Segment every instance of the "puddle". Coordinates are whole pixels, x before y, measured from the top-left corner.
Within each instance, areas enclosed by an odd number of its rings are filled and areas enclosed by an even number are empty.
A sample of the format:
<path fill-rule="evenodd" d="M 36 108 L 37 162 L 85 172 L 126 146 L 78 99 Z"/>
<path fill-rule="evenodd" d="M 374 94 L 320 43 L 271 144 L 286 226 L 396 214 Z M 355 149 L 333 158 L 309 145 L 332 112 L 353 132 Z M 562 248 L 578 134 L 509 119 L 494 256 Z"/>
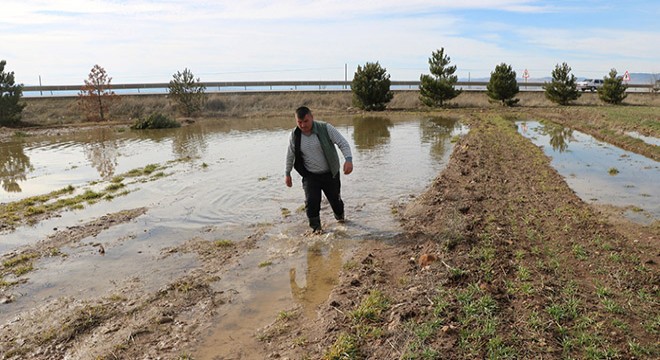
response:
<path fill-rule="evenodd" d="M 266 358 L 267 354 L 257 353 L 260 349 L 257 330 L 275 322 L 278 317 L 297 312 L 302 316 L 312 319 L 316 318 L 317 307 L 325 301 L 338 280 L 339 272 L 345 262 L 360 243 L 342 237 L 347 228 L 343 226 L 332 226 L 327 233 L 307 237 L 282 235 L 273 236 L 264 244 L 225 276 L 217 285 L 219 289 L 233 294 L 231 302 L 223 306 L 222 310 L 216 317 L 219 323 L 205 338 L 194 358 L 201 360 L 211 360 L 219 358 Z M 259 263 L 264 259 L 269 259 L 269 265 L 260 268 Z M 254 271 L 246 271 L 246 269 L 257 269 Z"/>
<path fill-rule="evenodd" d="M 660 146 L 660 139 L 655 137 L 647 136 L 641 134 L 637 132 L 626 132 L 625 134 L 627 135 L 641 140 L 648 144 L 654 145 L 656 146 Z"/>
<path fill-rule="evenodd" d="M 240 349 L 249 349 L 255 330 L 274 321 L 280 312 L 299 308 L 304 316 L 313 317 L 318 307 L 327 297 L 344 262 L 362 241 L 384 241 L 397 236 L 402 231 L 392 215 L 392 206 L 422 192 L 447 163 L 453 147 L 452 139 L 469 131 L 455 119 L 395 116 L 391 117 L 329 117 L 324 119 L 335 125 L 351 144 L 355 166 L 352 175 L 342 177 L 342 196 L 346 204 L 347 224 L 338 226 L 326 202 L 322 205 L 321 218 L 328 233 L 321 237 L 302 237 L 307 228 L 303 213 L 296 212 L 304 202 L 300 176 L 294 175 L 294 188 L 284 186 L 283 172 L 288 138 L 295 121 L 291 119 L 236 119 L 156 131 L 93 129 L 58 135 L 10 138 L 0 144 L 0 160 L 4 165 L 0 178 L 0 202 L 14 201 L 60 189 L 71 185 L 84 190 L 92 181 L 103 187 L 112 177 L 151 164 L 167 165 L 163 177 L 125 184 L 129 194 L 63 213 L 58 217 L 3 233 L 0 242 L 0 255 L 41 241 L 58 229 L 77 226 L 107 214 L 147 206 L 147 213 L 128 223 L 113 226 L 97 235 L 62 249 L 69 257 L 42 259 L 34 263 L 36 270 L 24 276 L 28 282 L 8 289 L 15 299 L 13 303 L 0 305 L 0 324 L 32 307 L 58 297 L 92 298 L 111 294 L 116 285 L 135 278 L 144 292 L 159 288 L 200 265 L 192 254 L 162 256 L 161 251 L 193 238 L 242 240 L 258 227 L 267 230 L 266 236 L 212 287 L 232 294 L 232 301 L 223 307 L 197 358 L 206 359 L 233 354 Z M 103 244 L 107 253 L 100 257 L 93 243 Z M 271 265 L 259 266 L 268 260 Z"/>
<path fill-rule="evenodd" d="M 648 224 L 660 219 L 660 164 L 652 159 L 624 150 L 595 139 L 591 136 L 556 124 L 533 121 L 517 121 L 519 132 L 543 148 L 544 152 L 552 159 L 551 164 L 566 180 L 568 184 L 584 201 L 612 205 L 626 209 L 626 216 L 633 221 L 644 224 Z"/>

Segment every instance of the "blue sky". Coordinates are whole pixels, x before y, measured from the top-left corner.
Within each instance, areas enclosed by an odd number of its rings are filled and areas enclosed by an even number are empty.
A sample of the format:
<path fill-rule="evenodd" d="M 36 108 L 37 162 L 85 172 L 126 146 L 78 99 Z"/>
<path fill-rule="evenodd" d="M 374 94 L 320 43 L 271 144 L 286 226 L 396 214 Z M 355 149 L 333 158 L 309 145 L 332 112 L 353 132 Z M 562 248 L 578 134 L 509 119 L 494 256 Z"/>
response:
<path fill-rule="evenodd" d="M 656 0 L 606 1 L 466 0 L 357 0 L 349 1 L 327 0 L 229 0 L 208 1 L 198 0 L 3 0 L 0 15 L 0 58 L 7 61 L 6 71 L 14 71 L 18 83 L 37 84 L 40 76 L 44 85 L 81 84 L 95 64 L 104 67 L 114 83 L 168 82 L 176 72 L 187 68 L 203 81 L 335 80 L 351 79 L 358 65 L 378 61 L 395 80 L 418 80 L 421 73 L 428 73 L 428 59 L 433 51 L 444 47 L 460 78 L 487 78 L 496 65 L 507 62 L 519 75 L 527 68 L 532 79 L 550 76 L 555 64 L 567 62 L 577 77 L 603 77 L 614 67 L 620 73 L 660 73 L 660 3 Z"/>

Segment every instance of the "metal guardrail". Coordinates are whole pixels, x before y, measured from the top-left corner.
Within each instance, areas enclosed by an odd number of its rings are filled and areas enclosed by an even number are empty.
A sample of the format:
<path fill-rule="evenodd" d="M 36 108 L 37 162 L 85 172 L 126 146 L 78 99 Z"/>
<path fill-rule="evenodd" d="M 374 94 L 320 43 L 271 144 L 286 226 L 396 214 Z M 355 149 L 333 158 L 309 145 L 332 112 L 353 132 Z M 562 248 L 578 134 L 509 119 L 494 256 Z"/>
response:
<path fill-rule="evenodd" d="M 233 89 L 238 88 L 267 88 L 272 90 L 273 87 L 287 87 L 291 90 L 297 90 L 302 87 L 318 87 L 320 91 L 331 87 L 337 87 L 337 90 L 350 90 L 351 85 L 351 81 L 233 81 L 231 82 L 201 82 L 208 89 L 212 89 L 216 88 L 219 90 L 223 88 Z M 80 91 L 83 85 L 45 85 L 43 86 L 23 86 L 23 92 L 42 92 L 65 91 Z M 167 89 L 170 83 L 135 83 L 133 84 L 110 84 L 109 88 L 113 90 L 131 90 L 150 89 Z M 409 89 L 415 90 L 419 89 L 420 81 L 391 81 L 391 87 L 409 87 Z M 484 81 L 472 82 L 458 81 L 455 86 L 460 87 L 485 87 L 489 83 Z M 518 84 L 522 91 L 527 90 L 526 88 L 539 88 L 547 84 L 543 82 L 519 82 Z M 649 91 L 654 88 L 652 84 L 632 84 L 627 86 L 630 89 L 648 89 Z"/>

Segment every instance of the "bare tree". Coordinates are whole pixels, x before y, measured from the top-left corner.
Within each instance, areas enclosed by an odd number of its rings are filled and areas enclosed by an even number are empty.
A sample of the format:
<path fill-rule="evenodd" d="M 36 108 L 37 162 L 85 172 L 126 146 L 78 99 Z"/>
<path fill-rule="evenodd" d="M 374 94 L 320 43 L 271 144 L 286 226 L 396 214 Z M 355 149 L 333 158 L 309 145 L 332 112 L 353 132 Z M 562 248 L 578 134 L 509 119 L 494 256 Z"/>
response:
<path fill-rule="evenodd" d="M 115 102 L 119 101 L 120 98 L 112 91 L 110 83 L 112 78 L 108 76 L 104 68 L 97 64 L 92 68 L 84 85 L 78 95 L 78 104 L 87 121 L 104 121 L 108 118 L 111 105 Z"/>

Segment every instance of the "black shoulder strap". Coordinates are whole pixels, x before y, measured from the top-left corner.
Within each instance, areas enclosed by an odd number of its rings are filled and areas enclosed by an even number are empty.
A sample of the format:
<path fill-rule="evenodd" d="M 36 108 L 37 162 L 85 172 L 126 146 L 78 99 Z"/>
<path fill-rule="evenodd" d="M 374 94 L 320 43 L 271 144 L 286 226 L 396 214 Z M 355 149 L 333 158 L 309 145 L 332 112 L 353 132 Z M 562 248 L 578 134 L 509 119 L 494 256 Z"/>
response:
<path fill-rule="evenodd" d="M 294 169 L 303 177 L 309 176 L 310 172 L 305 168 L 304 163 L 302 156 L 301 145 L 301 132 L 300 128 L 296 127 L 293 132 L 294 140 Z"/>

